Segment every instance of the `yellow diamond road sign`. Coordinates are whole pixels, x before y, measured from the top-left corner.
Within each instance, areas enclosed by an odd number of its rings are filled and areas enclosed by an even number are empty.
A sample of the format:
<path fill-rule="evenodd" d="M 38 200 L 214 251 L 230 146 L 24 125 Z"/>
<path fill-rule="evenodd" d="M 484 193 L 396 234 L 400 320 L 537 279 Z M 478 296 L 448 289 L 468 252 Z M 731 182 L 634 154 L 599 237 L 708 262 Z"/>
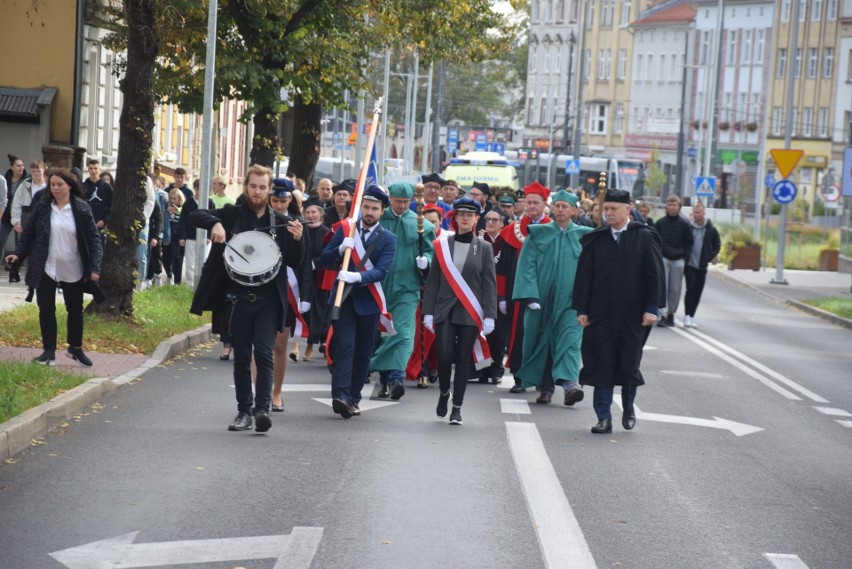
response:
<path fill-rule="evenodd" d="M 787 179 L 797 164 L 804 154 L 804 150 L 790 149 L 771 149 L 770 153 L 782 178 Z"/>

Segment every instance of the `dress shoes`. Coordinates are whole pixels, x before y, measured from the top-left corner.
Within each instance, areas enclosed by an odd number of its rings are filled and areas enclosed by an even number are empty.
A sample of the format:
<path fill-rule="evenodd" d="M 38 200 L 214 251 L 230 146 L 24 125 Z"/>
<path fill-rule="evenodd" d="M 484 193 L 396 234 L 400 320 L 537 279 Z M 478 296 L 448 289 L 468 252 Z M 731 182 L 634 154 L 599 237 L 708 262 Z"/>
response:
<path fill-rule="evenodd" d="M 521 384 L 516 382 L 514 386 L 510 388 L 509 392 L 515 394 L 520 393 L 524 393 L 526 392 L 526 388 L 524 388 Z"/>
<path fill-rule="evenodd" d="M 591 432 L 597 434 L 607 434 L 612 432 L 612 424 L 611 419 L 605 419 L 599 421 L 596 425 L 591 428 Z"/>
<path fill-rule="evenodd" d="M 266 410 L 260 410 L 255 412 L 255 431 L 260 433 L 267 432 L 271 428 L 272 424 L 271 418 Z"/>
<path fill-rule="evenodd" d="M 232 423 L 229 425 L 228 430 L 231 431 L 242 431 L 251 429 L 252 425 L 252 418 L 250 414 L 243 412 L 239 412 Z"/>
<path fill-rule="evenodd" d="M 392 386 L 390 390 L 390 399 L 396 401 L 400 399 L 404 396 L 405 392 L 405 388 L 403 384 L 397 383 Z"/>
<path fill-rule="evenodd" d="M 384 399 L 384 398 L 388 398 L 390 395 L 390 391 L 388 385 L 384 383 L 382 383 L 378 395 L 377 393 L 377 398 Z"/>
<path fill-rule="evenodd" d="M 334 412 L 340 415 L 345 419 L 350 419 L 353 415 L 353 408 L 351 404 L 341 399 L 334 399 L 332 403 L 332 408 Z"/>
<path fill-rule="evenodd" d="M 535 401 L 536 403 L 541 404 L 549 404 L 551 403 L 552 395 L 548 393 L 541 393 Z"/>
<path fill-rule="evenodd" d="M 635 410 L 629 410 L 631 411 L 624 410 L 622 417 L 622 424 L 623 428 L 627 430 L 631 430 L 635 427 L 636 421 Z"/>
<path fill-rule="evenodd" d="M 584 398 L 584 391 L 580 389 L 574 389 L 565 393 L 564 400 L 564 406 L 572 406 L 576 403 L 581 402 Z"/>

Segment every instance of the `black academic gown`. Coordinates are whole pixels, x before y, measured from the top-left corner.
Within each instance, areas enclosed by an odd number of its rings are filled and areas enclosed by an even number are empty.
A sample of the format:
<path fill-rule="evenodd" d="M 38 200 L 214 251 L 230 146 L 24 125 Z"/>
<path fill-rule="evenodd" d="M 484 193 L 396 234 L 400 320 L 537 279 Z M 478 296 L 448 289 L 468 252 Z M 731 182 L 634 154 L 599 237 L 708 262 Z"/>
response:
<path fill-rule="evenodd" d="M 583 250 L 579 259 L 573 294 L 573 307 L 580 314 L 588 314 L 590 325 L 584 329 L 582 348 L 583 367 L 580 373 L 580 384 L 608 388 L 628 381 L 634 385 L 644 385 L 644 380 L 639 369 L 643 346 L 651 327 L 641 326 L 643 312 L 657 313 L 659 307 L 665 305 L 665 290 L 660 237 L 656 232 L 644 223 L 630 222 L 617 245 L 608 226 L 603 227 L 585 235 L 581 240 Z M 618 354 L 615 362 L 612 354 Z"/>

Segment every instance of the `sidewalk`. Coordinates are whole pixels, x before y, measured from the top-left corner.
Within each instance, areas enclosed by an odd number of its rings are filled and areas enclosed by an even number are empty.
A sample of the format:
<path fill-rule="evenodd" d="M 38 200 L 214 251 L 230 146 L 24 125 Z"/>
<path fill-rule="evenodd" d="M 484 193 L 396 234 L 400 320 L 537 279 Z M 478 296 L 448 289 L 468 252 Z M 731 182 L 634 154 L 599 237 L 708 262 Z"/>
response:
<path fill-rule="evenodd" d="M 839 325 L 852 329 L 852 320 L 846 319 L 803 303 L 804 300 L 834 296 L 852 299 L 852 274 L 825 271 L 783 270 L 783 277 L 787 284 L 776 284 L 772 282 L 776 276 L 775 268 L 768 268 L 757 271 L 747 270 L 728 270 L 724 265 L 711 265 L 710 273 L 736 282 L 781 302 L 789 304 L 818 316 L 825 318 Z"/>
<path fill-rule="evenodd" d="M 64 371 L 81 373 L 91 378 L 80 385 L 0 425 L 0 461 L 13 456 L 31 444 L 34 440 L 44 437 L 50 429 L 70 419 L 111 391 L 140 377 L 148 370 L 211 339 L 210 324 L 169 338 L 159 344 L 153 355 L 110 354 L 87 352 L 94 366 L 86 369 L 64 355 L 64 350 L 58 350 L 56 362 L 58 368 Z M 22 283 L 10 284 L 0 272 L 0 311 L 9 310 L 25 303 L 27 289 Z M 41 353 L 39 348 L 0 347 L 0 361 L 29 361 Z M 57 304 L 62 303 L 61 296 L 57 295 Z"/>

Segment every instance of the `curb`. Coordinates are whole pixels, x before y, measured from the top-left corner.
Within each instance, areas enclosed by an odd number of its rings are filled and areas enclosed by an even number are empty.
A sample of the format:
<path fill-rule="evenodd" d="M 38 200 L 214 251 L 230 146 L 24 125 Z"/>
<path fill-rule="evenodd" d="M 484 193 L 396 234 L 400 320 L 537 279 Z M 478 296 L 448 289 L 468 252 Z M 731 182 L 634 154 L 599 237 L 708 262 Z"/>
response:
<path fill-rule="evenodd" d="M 115 378 L 92 378 L 72 389 L 5 422 L 0 425 L 0 460 L 4 460 L 13 456 L 31 445 L 33 440 L 44 437 L 50 430 L 63 422 L 71 419 L 106 394 L 140 377 L 152 368 L 171 358 L 211 339 L 213 335 L 209 324 L 187 332 L 176 335 L 161 342 L 148 360 L 137 368 Z"/>
<path fill-rule="evenodd" d="M 802 311 L 826 320 L 834 324 L 848 329 L 852 329 L 852 320 L 793 299 L 780 297 L 767 292 L 749 283 L 740 280 L 721 271 L 717 271 L 716 274 L 730 282 L 743 286 L 772 300 L 798 309 Z"/>

